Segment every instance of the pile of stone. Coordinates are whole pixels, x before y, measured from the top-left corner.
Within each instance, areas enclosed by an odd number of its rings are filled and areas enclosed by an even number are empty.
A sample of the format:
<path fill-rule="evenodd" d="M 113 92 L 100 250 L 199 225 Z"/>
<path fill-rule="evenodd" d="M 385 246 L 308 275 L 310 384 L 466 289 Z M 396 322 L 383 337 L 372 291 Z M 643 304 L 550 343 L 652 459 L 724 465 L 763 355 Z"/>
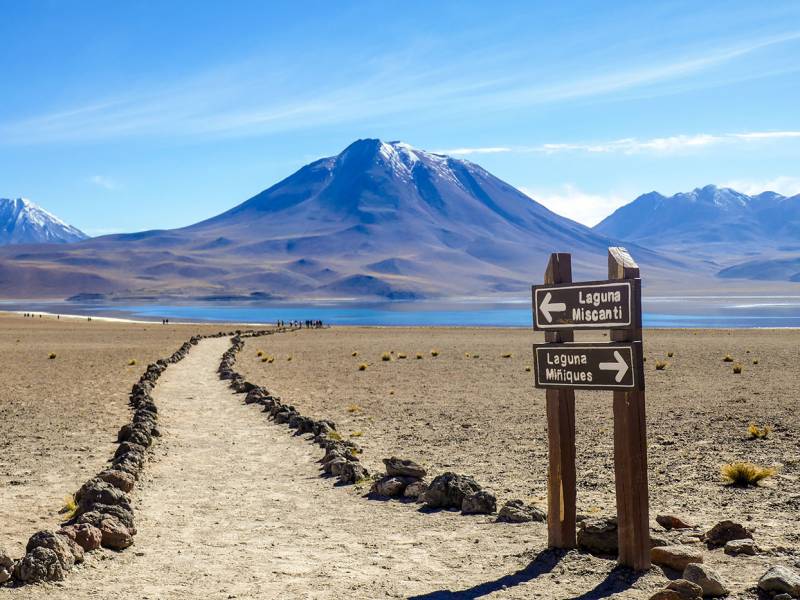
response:
<path fill-rule="evenodd" d="M 337 477 L 337 485 L 348 485 L 360 482 L 369 477 L 369 472 L 361 463 L 359 456 L 362 450 L 355 442 L 343 439 L 336 430 L 336 425 L 333 421 L 325 419 L 319 420 L 304 416 L 292 405 L 284 404 L 279 396 L 273 395 L 265 388 L 246 381 L 234 368 L 237 355 L 244 346 L 244 338 L 273 334 L 270 330 L 238 332 L 231 339 L 231 347 L 223 354 L 218 371 L 220 379 L 229 381 L 229 386 L 238 393 L 246 394 L 244 403 L 261 405 L 268 418 L 295 431 L 295 435 L 309 435 L 309 439 L 321 447 L 326 452 L 320 461 L 323 476 Z M 293 328 L 286 328 L 279 331 L 293 331 Z"/>
<path fill-rule="evenodd" d="M 373 498 L 403 498 L 410 501 L 416 501 L 427 491 L 428 485 L 424 480 L 427 471 L 419 464 L 411 460 L 398 458 L 393 456 L 382 460 L 386 468 L 386 473 L 373 482 L 369 495 Z"/>
<path fill-rule="evenodd" d="M 76 508 L 70 519 L 57 531 L 45 530 L 35 533 L 27 543 L 25 556 L 15 562 L 0 550 L 0 584 L 13 579 L 20 583 L 61 580 L 74 565 L 83 562 L 85 553 L 102 547 L 114 550 L 122 550 L 132 545 L 136 529 L 129 496 L 146 462 L 146 452 L 160 432 L 157 427 L 158 411 L 151 394 L 158 379 L 167 367 L 182 360 L 202 337 L 194 336 L 169 357 L 150 364 L 132 388 L 129 399 L 133 412 L 131 422 L 124 425 L 118 432 L 119 444 L 109 467 L 84 483 L 74 495 Z"/>

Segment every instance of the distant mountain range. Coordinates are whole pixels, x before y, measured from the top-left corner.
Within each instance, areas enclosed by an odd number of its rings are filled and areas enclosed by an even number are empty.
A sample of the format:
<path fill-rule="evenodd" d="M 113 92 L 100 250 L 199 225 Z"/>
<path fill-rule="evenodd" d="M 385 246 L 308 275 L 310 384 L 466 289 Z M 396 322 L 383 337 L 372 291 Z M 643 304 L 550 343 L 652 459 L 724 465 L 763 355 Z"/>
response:
<path fill-rule="evenodd" d="M 25 198 L 9 199 L 0 199 L 0 245 L 14 244 L 59 243 L 68 243 L 82 240 L 88 237 L 81 231 L 67 224 L 52 214 Z"/>
<path fill-rule="evenodd" d="M 185 228 L 106 236 L 60 246 L 31 245 L 0 248 L 0 295 L 7 297 L 66 297 L 139 300 L 173 298 L 212 299 L 324 298 L 397 299 L 521 296 L 541 277 L 550 252 L 571 251 L 575 279 L 603 278 L 607 246 L 625 244 L 644 268 L 646 290 L 710 289 L 729 278 L 792 280 L 798 268 L 797 199 L 766 193 L 753 198 L 712 186 L 667 198 L 654 192 L 637 198 L 592 229 L 558 215 L 471 162 L 416 149 L 404 143 L 367 139 L 356 141 L 338 155 L 317 160 L 249 200 L 213 218 Z M 769 239 L 766 253 L 759 253 L 759 239 Z"/>
<path fill-rule="evenodd" d="M 657 251 L 688 260 L 693 258 L 705 261 L 716 268 L 720 277 L 785 281 L 800 281 L 800 195 L 788 197 L 772 192 L 749 196 L 731 189 L 708 186 L 668 197 L 655 192 L 645 194 L 618 210 L 594 227 L 594 231 L 607 236 L 631 241 Z"/>

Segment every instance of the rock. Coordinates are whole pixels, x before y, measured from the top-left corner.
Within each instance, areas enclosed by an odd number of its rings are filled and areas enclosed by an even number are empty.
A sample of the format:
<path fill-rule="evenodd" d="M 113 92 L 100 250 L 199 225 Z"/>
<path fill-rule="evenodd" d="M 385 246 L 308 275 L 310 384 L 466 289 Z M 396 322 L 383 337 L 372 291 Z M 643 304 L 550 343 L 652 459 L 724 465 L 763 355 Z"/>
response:
<path fill-rule="evenodd" d="M 115 452 L 114 458 L 118 458 L 120 456 L 129 452 L 134 452 L 138 454 L 144 455 L 146 453 L 146 449 L 144 446 L 128 441 L 120 443 Z"/>
<path fill-rule="evenodd" d="M 577 543 L 579 547 L 590 552 L 601 554 L 616 555 L 618 552 L 618 542 L 617 517 L 598 517 L 600 518 L 586 519 L 580 522 L 577 534 Z"/>
<path fill-rule="evenodd" d="M 761 577 L 758 583 L 758 588 L 766 592 L 773 594 L 778 594 L 783 593 L 791 595 L 793 598 L 800 597 L 800 575 L 788 568 L 783 566 L 773 566 Z"/>
<path fill-rule="evenodd" d="M 97 478 L 93 478 L 85 483 L 75 494 L 75 499 L 78 505 L 78 513 L 90 512 L 95 504 L 114 505 L 120 505 L 130 510 L 130 505 L 127 495 L 120 489 L 111 484 Z"/>
<path fill-rule="evenodd" d="M 121 550 L 133 545 L 133 538 L 131 533 L 128 528 L 113 517 L 107 517 L 101 521 L 99 529 L 101 533 L 102 539 L 101 543 L 103 547 L 115 550 Z"/>
<path fill-rule="evenodd" d="M 387 459 L 383 459 L 386 469 L 387 475 L 391 476 L 408 477 L 419 479 L 424 478 L 427 473 L 425 469 L 416 462 L 406 459 L 401 459 L 396 457 L 392 457 Z"/>
<path fill-rule="evenodd" d="M 649 600 L 682 600 L 681 595 L 677 591 L 669 590 L 661 590 L 650 596 Z"/>
<path fill-rule="evenodd" d="M 410 498 L 417 499 L 421 496 L 426 492 L 428 488 L 428 484 L 422 480 L 418 480 L 408 484 L 405 488 L 403 495 L 406 498 Z"/>
<path fill-rule="evenodd" d="M 496 497 L 492 492 L 485 490 L 481 490 L 465 497 L 462 503 L 461 509 L 463 514 L 491 514 L 496 512 Z"/>
<path fill-rule="evenodd" d="M 751 539 L 738 539 L 729 541 L 725 544 L 724 549 L 725 554 L 733 556 L 736 556 L 740 554 L 751 555 L 757 555 L 757 548 L 755 542 Z"/>
<path fill-rule="evenodd" d="M 354 484 L 368 477 L 369 473 L 365 467 L 358 462 L 346 461 L 345 463 L 340 469 L 339 475 L 337 483 L 340 485 L 345 485 Z"/>
<path fill-rule="evenodd" d="M 76 521 L 77 524 L 89 524 L 99 529 L 103 520 L 107 518 L 112 518 L 124 525 L 129 530 L 132 535 L 136 535 L 136 530 L 132 513 L 122 508 L 99 504 L 95 506 L 95 510 L 82 514 Z"/>
<path fill-rule="evenodd" d="M 79 564 L 84 562 L 84 549 L 73 540 L 73 539 L 58 532 L 56 533 L 65 539 L 73 555 L 74 560 L 74 564 Z"/>
<path fill-rule="evenodd" d="M 546 521 L 546 513 L 537 507 L 532 505 L 527 505 L 521 500 L 515 499 L 507 502 L 500 510 L 497 518 L 497 522 L 517 523 L 530 522 L 536 521 L 541 522 Z"/>
<path fill-rule="evenodd" d="M 723 520 L 715 525 L 704 535 L 704 539 L 709 546 L 714 547 L 723 547 L 728 541 L 743 539 L 752 539 L 752 534 L 740 524 L 734 522 L 729 520 Z"/>
<path fill-rule="evenodd" d="M 404 478 L 391 476 L 388 475 L 378 480 L 373 483 L 370 493 L 378 496 L 387 497 L 396 497 L 402 495 L 407 485 L 408 480 Z"/>
<path fill-rule="evenodd" d="M 45 548 L 53 551 L 56 555 L 63 570 L 65 571 L 69 570 L 74 566 L 75 557 L 66 537 L 57 535 L 54 531 L 43 530 L 32 535 L 26 546 L 26 553 L 30 553 L 36 548 Z"/>
<path fill-rule="evenodd" d="M 703 554 L 696 549 L 681 545 L 674 545 L 672 546 L 663 546 L 651 548 L 651 561 L 655 564 L 664 567 L 672 568 L 677 571 L 683 572 L 687 565 L 691 563 L 703 563 Z"/>
<path fill-rule="evenodd" d="M 0 547 L 0 584 L 4 583 L 10 580 L 13 574 L 14 560 Z"/>
<path fill-rule="evenodd" d="M 657 523 L 667 530 L 692 528 L 692 525 L 690 525 L 678 517 L 673 515 L 659 515 L 655 518 Z"/>
<path fill-rule="evenodd" d="M 98 474 L 97 478 L 119 489 L 123 492 L 128 493 L 132 490 L 135 484 L 135 478 L 131 475 L 123 471 L 115 470 L 105 470 Z"/>
<path fill-rule="evenodd" d="M 686 567 L 683 573 L 683 579 L 687 580 L 700 586 L 704 597 L 717 597 L 726 596 L 729 592 L 728 588 L 722 581 L 719 575 L 714 571 L 705 565 L 697 563 L 689 563 Z"/>
<path fill-rule="evenodd" d="M 668 538 L 661 536 L 650 534 L 650 547 L 665 546 L 671 545 L 675 542 L 670 541 Z"/>
<path fill-rule="evenodd" d="M 425 504 L 427 508 L 452 508 L 461 509 L 465 497 L 481 490 L 481 487 L 472 477 L 460 475 L 451 472 L 447 472 L 433 479 L 424 495 L 421 499 Z"/>
<path fill-rule="evenodd" d="M 672 591 L 677 592 L 681 600 L 702 600 L 702 587 L 684 579 L 678 579 L 672 581 L 667 584 L 666 589 Z"/>
<path fill-rule="evenodd" d="M 14 578 L 21 582 L 27 583 L 47 581 L 57 581 L 65 579 L 65 572 L 57 554 L 51 549 L 44 547 L 36 547 L 14 565 Z"/>
<path fill-rule="evenodd" d="M 790 594 L 786 593 L 782 593 L 774 596 L 773 596 L 772 600 L 793 600 L 793 598 Z"/>
<path fill-rule="evenodd" d="M 348 461 L 344 458 L 338 457 L 331 460 L 323 465 L 323 470 L 328 473 L 334 476 L 339 476 L 343 467 Z"/>
<path fill-rule="evenodd" d="M 80 523 L 82 524 L 69 525 L 62 528 L 58 533 L 67 537 L 74 541 L 85 551 L 89 552 L 98 549 L 101 545 L 102 535 L 99 529 L 95 526 L 88 523 Z"/>

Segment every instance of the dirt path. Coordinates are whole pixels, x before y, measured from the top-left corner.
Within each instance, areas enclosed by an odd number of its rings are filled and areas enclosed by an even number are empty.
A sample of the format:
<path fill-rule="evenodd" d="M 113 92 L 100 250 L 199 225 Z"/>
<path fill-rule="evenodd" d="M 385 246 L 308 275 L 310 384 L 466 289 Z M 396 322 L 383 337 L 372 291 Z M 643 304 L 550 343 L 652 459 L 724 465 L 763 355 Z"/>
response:
<path fill-rule="evenodd" d="M 318 476 L 319 449 L 267 421 L 256 405 L 246 406 L 216 377 L 215 370 L 228 339 L 205 340 L 182 362 L 169 368 L 159 381 L 155 394 L 163 433 L 135 498 L 138 532 L 135 546 L 122 554 L 97 554 L 60 584 L 0 591 L 0 598 L 312 598 L 386 598 L 418 596 L 426 598 L 475 598 L 490 595 L 505 598 L 566 598 L 590 592 L 595 586 L 619 584 L 613 577 L 605 579 L 613 562 L 574 556 L 554 566 L 546 561 L 529 564 L 544 542 L 544 525 L 497 525 L 488 517 L 464 517 L 453 513 L 419 514 L 414 506 L 367 501 L 353 488 L 337 488 Z M 639 590 L 618 597 L 645 597 Z M 570 577 L 571 569 L 582 569 L 579 579 Z"/>

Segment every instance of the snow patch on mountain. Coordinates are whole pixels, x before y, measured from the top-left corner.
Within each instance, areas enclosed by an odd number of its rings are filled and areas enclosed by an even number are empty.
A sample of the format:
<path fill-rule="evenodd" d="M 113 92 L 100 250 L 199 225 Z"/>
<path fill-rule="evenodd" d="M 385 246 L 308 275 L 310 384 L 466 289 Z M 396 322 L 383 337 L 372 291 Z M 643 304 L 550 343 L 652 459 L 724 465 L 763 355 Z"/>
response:
<path fill-rule="evenodd" d="M 43 243 L 68 243 L 87 239 L 87 235 L 26 198 L 6 199 L 0 198 L 0 245 Z"/>

